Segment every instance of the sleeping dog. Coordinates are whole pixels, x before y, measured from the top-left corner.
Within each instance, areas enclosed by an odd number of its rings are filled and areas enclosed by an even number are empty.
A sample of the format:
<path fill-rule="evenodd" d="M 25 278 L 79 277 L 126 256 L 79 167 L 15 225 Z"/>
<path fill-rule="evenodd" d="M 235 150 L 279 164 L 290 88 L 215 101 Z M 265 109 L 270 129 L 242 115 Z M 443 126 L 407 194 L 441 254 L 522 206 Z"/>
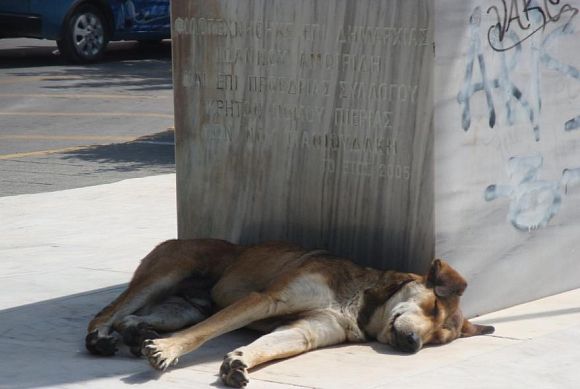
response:
<path fill-rule="evenodd" d="M 414 353 L 427 344 L 445 344 L 457 338 L 493 333 L 494 327 L 473 324 L 464 318 L 459 307 L 459 300 L 467 285 L 466 281 L 444 261 L 435 259 L 426 276 L 365 268 L 321 250 L 309 251 L 290 243 L 274 242 L 251 246 L 242 246 L 219 240 L 171 240 L 160 244 L 142 260 L 126 290 L 90 322 L 85 346 L 92 353 L 100 355 L 114 355 L 119 335 L 135 355 L 144 354 L 154 368 L 164 370 L 177 363 L 180 356 L 193 351 L 212 338 L 242 327 L 254 328 L 267 333 L 255 341 L 226 355 L 220 369 L 220 377 L 226 385 L 243 388 L 249 382 L 247 370 L 269 361 L 292 356 L 318 348 L 348 342 L 380 341 L 404 352 Z M 158 334 L 174 332 L 164 338 Z"/>

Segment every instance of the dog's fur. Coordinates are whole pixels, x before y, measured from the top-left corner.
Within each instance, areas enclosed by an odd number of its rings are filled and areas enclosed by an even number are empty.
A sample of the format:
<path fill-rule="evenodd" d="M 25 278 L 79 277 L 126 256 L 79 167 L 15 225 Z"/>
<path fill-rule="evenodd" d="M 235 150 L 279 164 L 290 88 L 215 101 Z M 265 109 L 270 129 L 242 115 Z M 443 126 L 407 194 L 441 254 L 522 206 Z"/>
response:
<path fill-rule="evenodd" d="M 118 332 L 136 355 L 144 353 L 153 367 L 163 370 L 176 363 L 179 357 L 196 349 L 209 339 L 245 326 L 269 332 L 252 343 L 228 353 L 220 369 L 220 377 L 227 385 L 241 387 L 248 383 L 247 370 L 268 361 L 288 357 L 321 347 L 347 342 L 360 342 L 375 339 L 405 352 L 417 352 L 424 344 L 445 344 L 457 338 L 492 333 L 493 327 L 472 324 L 464 318 L 459 307 L 459 299 L 467 285 L 464 279 L 444 261 L 434 260 L 426 276 L 365 268 L 322 251 L 308 251 L 289 243 L 271 242 L 254 246 L 241 246 L 218 240 L 171 240 L 161 244 L 143 259 L 128 287 L 114 302 L 102 310 L 89 324 L 86 346 L 91 353 L 112 356 L 116 351 L 117 338 L 112 330 Z M 157 333 L 178 331 L 163 339 Z"/>

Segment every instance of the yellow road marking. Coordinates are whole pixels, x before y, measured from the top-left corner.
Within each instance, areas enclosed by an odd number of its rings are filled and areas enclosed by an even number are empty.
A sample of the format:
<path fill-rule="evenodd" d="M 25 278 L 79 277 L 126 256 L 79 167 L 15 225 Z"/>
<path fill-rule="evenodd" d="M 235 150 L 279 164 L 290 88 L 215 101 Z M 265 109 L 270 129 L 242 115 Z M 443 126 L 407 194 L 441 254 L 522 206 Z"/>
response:
<path fill-rule="evenodd" d="M 95 116 L 99 117 L 103 116 L 108 117 L 119 117 L 123 116 L 136 117 L 149 117 L 168 118 L 173 119 L 173 115 L 169 114 L 146 112 L 73 112 L 69 113 L 65 112 L 0 112 L 0 116 L 39 116 L 80 117 Z"/>
<path fill-rule="evenodd" d="M 0 135 L 0 140 L 4 139 L 5 140 L 64 140 L 62 141 L 71 140 L 104 141 L 130 141 L 135 139 L 133 137 L 111 136 L 102 136 L 80 135 L 48 135 L 36 134 L 26 135 L 8 134 Z"/>
<path fill-rule="evenodd" d="M 20 76 L 0 77 L 0 84 L 20 83 L 25 82 L 32 82 L 46 80 L 70 80 L 81 79 L 84 77 L 78 76 L 72 76 L 62 74 L 64 75 L 42 76 Z"/>
<path fill-rule="evenodd" d="M 66 152 L 74 151 L 86 148 L 88 146 L 79 146 L 75 147 L 71 147 L 58 149 L 44 150 L 40 151 L 26 152 L 10 154 L 0 155 L 0 160 L 16 159 L 18 158 L 33 157 Z"/>
<path fill-rule="evenodd" d="M 0 160 L 5 160 L 30 157 L 34 157 L 53 154 L 75 151 L 85 149 L 96 145 L 83 145 L 81 146 L 77 146 L 64 148 L 44 150 L 0 155 Z M 90 140 L 110 140 L 116 140 L 132 142 L 138 142 L 147 138 L 142 136 L 137 138 L 129 137 L 85 136 L 64 136 L 38 135 L 38 137 L 44 136 L 48 139 L 54 139 L 60 137 L 69 139 Z M 0 139 L 15 137 L 20 137 L 30 139 L 30 136 L 20 135 L 9 135 L 0 136 Z M 168 127 L 166 131 L 173 131 L 174 127 Z M 37 138 L 41 140 L 45 138 Z"/>
<path fill-rule="evenodd" d="M 168 99 L 172 97 L 171 95 L 160 96 L 142 95 L 114 94 L 29 94 L 7 93 L 0 93 L 0 97 L 10 97 L 8 98 L 17 97 L 44 98 L 57 98 L 80 99 L 157 99 L 155 100 L 164 99 Z"/>

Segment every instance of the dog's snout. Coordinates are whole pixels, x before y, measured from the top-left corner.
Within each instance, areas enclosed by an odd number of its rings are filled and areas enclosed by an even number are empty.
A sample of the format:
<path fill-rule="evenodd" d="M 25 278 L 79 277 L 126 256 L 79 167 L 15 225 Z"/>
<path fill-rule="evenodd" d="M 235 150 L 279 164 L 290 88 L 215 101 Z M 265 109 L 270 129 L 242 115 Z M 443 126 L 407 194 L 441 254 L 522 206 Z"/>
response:
<path fill-rule="evenodd" d="M 419 337 L 414 333 L 407 335 L 406 340 L 409 345 L 414 348 L 419 345 L 420 341 Z"/>
<path fill-rule="evenodd" d="M 418 351 L 421 348 L 422 344 L 420 337 L 415 333 L 402 334 L 398 334 L 397 339 L 397 345 L 400 350 L 405 352 L 414 353 Z"/>

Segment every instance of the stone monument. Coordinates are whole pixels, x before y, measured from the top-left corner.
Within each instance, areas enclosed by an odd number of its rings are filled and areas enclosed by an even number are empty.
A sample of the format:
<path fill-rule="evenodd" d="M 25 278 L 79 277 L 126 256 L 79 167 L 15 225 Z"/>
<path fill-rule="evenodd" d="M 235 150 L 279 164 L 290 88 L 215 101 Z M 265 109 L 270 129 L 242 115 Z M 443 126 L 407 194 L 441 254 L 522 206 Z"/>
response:
<path fill-rule="evenodd" d="M 431 82 L 433 51 L 432 0 L 200 0 L 176 0 L 172 2 L 177 158 L 179 237 L 216 237 L 242 243 L 279 239 L 294 241 L 311 248 L 325 248 L 366 265 L 423 271 L 433 257 L 432 109 Z"/>
<path fill-rule="evenodd" d="M 314 248 L 326 248 L 365 265 L 423 272 L 434 255 L 445 258 L 466 277 L 470 285 L 462 303 L 470 316 L 580 286 L 580 188 L 580 52 L 578 48 L 580 3 L 570 0 L 206 0 L 202 1 L 172 0 L 178 187 L 179 237 L 220 237 L 245 244 L 274 238 L 289 240 Z"/>

